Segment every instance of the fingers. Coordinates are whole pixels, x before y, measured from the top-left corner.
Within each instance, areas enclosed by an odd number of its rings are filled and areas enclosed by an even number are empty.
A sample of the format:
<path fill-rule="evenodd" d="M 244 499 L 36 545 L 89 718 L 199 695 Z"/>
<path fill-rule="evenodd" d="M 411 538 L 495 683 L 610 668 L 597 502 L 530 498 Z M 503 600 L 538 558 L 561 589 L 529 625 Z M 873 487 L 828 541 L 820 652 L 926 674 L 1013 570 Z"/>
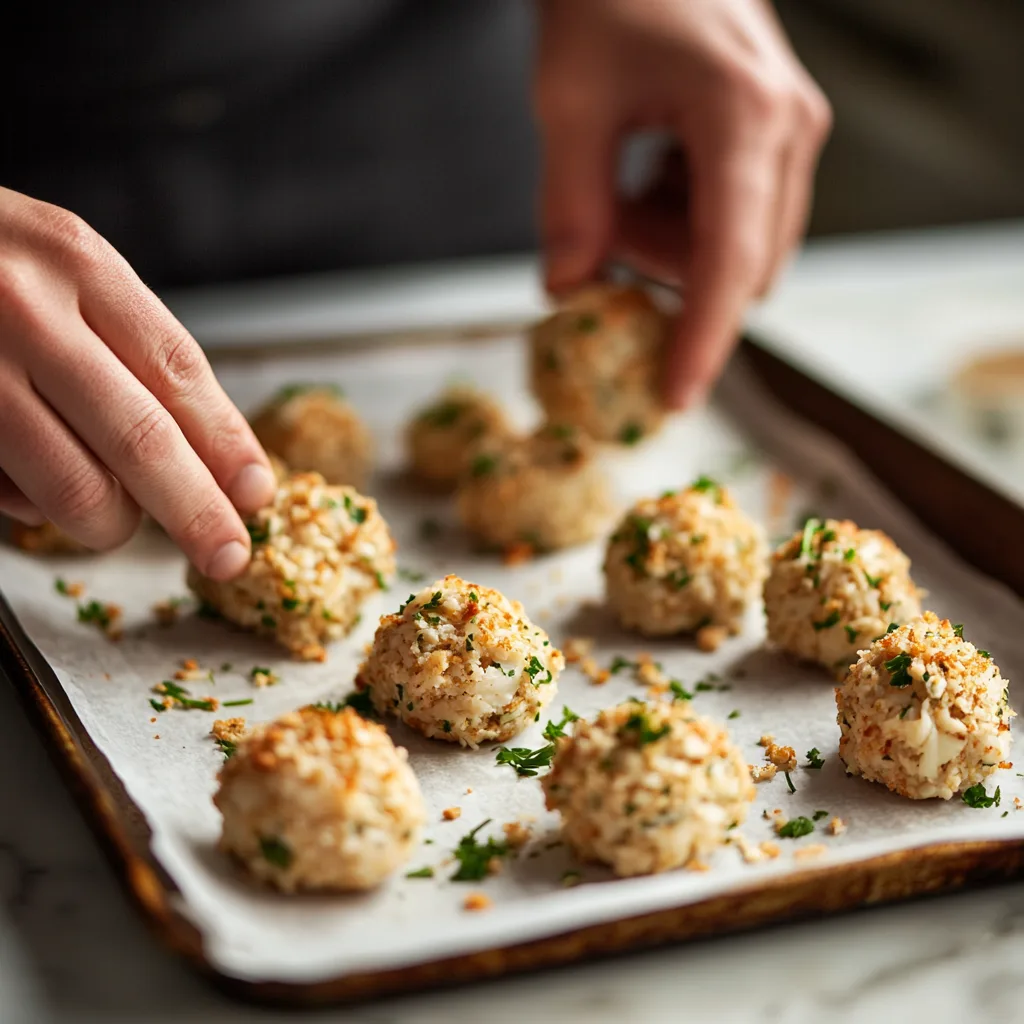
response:
<path fill-rule="evenodd" d="M 59 408 L 68 426 L 142 507 L 152 514 L 201 572 L 216 579 L 229 579 L 244 570 L 250 555 L 249 536 L 238 514 L 210 472 L 188 442 L 170 413 L 84 324 L 68 324 L 58 334 L 38 342 L 30 379 L 39 393 L 53 408 Z M 23 489 L 25 483 L 12 474 Z"/>
<path fill-rule="evenodd" d="M 100 462 L 69 430 L 48 404 L 33 392 L 27 381 L 18 381 L 8 374 L 0 399 L 0 459 L 6 471 L 0 484 L 2 509 L 20 520 L 22 511 L 34 509 L 39 513 L 37 520 L 46 517 L 80 543 L 95 550 L 109 550 L 127 541 L 138 525 L 140 510 Z"/>
<path fill-rule="evenodd" d="M 0 470 L 0 513 L 17 520 L 29 526 L 38 526 L 44 522 L 45 518 L 5 473 Z"/>
<path fill-rule="evenodd" d="M 788 136 L 790 140 L 780 157 L 779 178 L 779 192 L 774 233 L 774 254 L 758 290 L 759 297 L 765 295 L 780 275 L 792 253 L 798 246 L 805 233 L 812 203 L 814 177 L 820 153 L 831 129 L 831 109 L 824 96 L 808 78 L 795 93 L 790 116 L 791 126 Z"/>
<path fill-rule="evenodd" d="M 538 103 L 543 139 L 541 219 L 545 260 L 545 282 L 549 292 L 558 293 L 579 286 L 596 275 L 609 250 L 614 220 L 616 139 L 608 121 L 599 113 L 601 106 L 591 97 L 582 97 L 582 103 L 558 94 L 547 99 L 543 93 Z"/>
<path fill-rule="evenodd" d="M 170 414 L 191 446 L 237 509 L 247 514 L 269 503 L 276 486 L 269 462 L 245 419 L 223 391 L 199 345 L 111 247 L 101 254 L 102 273 L 97 274 L 91 288 L 80 296 L 81 315 L 124 364 Z"/>
<path fill-rule="evenodd" d="M 731 135 L 723 146 L 707 147 L 694 154 L 692 169 L 690 252 L 684 308 L 668 355 L 666 399 L 671 406 L 682 409 L 703 394 L 719 373 L 735 341 L 746 307 L 771 264 L 775 205 L 778 189 L 778 138 L 772 131 L 751 132 Z"/>

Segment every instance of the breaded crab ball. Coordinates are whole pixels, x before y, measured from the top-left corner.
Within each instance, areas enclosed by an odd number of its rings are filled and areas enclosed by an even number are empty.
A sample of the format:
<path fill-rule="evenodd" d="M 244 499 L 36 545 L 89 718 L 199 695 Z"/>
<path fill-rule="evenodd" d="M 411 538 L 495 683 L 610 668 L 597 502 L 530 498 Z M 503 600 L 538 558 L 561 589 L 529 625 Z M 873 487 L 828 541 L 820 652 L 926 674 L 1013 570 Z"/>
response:
<path fill-rule="evenodd" d="M 356 411 L 334 387 L 292 385 L 282 389 L 252 420 L 252 429 L 265 449 L 282 460 L 293 471 L 318 472 L 331 484 L 364 488 L 372 466 L 373 446 L 371 434 Z"/>
<path fill-rule="evenodd" d="M 810 518 L 802 528 L 774 552 L 764 594 L 769 640 L 800 659 L 820 663 L 841 678 L 860 650 L 885 631 L 889 623 L 904 623 L 921 614 L 920 593 L 910 577 L 910 560 L 883 531 L 860 529 L 854 522 Z"/>
<path fill-rule="evenodd" d="M 729 491 L 704 476 L 686 489 L 639 501 L 627 514 L 609 540 L 604 565 L 607 599 L 624 626 L 652 636 L 698 631 L 710 634 L 738 632 L 747 607 L 759 599 L 767 568 L 767 545 L 761 527 L 737 507 Z"/>
<path fill-rule="evenodd" d="M 73 538 L 54 523 L 48 520 L 36 525 L 28 525 L 12 519 L 9 526 L 9 536 L 13 545 L 28 553 L 44 555 L 53 554 L 79 554 L 88 553 L 90 549 Z"/>
<path fill-rule="evenodd" d="M 420 789 L 404 749 L 395 746 L 382 726 L 365 720 L 350 708 L 335 711 L 316 707 L 306 707 L 254 728 L 238 740 L 234 754 L 223 764 L 214 801 L 223 818 L 220 848 L 241 863 L 254 878 L 283 890 L 363 890 L 373 888 L 408 860 L 419 839 L 426 815 Z"/>
<path fill-rule="evenodd" d="M 406 444 L 412 471 L 421 482 L 439 489 L 449 489 L 454 487 L 473 447 L 485 436 L 502 436 L 511 432 L 504 412 L 493 398 L 466 386 L 452 386 L 438 400 L 415 415 L 406 428 Z"/>
<path fill-rule="evenodd" d="M 369 654 L 357 677 L 357 687 L 369 690 L 375 708 L 383 714 L 392 714 L 426 736 L 475 748 L 485 741 L 506 741 L 527 727 L 553 698 L 565 658 L 551 644 L 546 633 L 531 622 L 520 603 L 508 599 L 499 592 L 450 575 L 410 597 L 397 613 L 382 617 Z"/>
<path fill-rule="evenodd" d="M 558 740 L 550 772 L 542 780 L 548 809 L 561 813 L 563 837 L 581 859 L 606 863 L 619 876 L 655 873 L 698 862 L 723 844 L 731 828 L 743 822 L 755 793 L 748 766 L 724 728 L 704 718 L 695 717 L 686 702 L 627 702 L 600 712 L 593 721 L 576 721 L 571 735 Z"/>
<path fill-rule="evenodd" d="M 991 656 L 963 638 L 963 628 L 928 613 L 889 632 L 864 649 L 836 693 L 841 738 L 839 752 L 848 773 L 881 783 L 899 795 L 913 799 L 948 798 L 982 782 L 1000 767 L 1006 768 L 1011 741 L 1010 720 L 1015 714 L 1008 705 L 1007 683 Z"/>
<path fill-rule="evenodd" d="M 525 545 L 535 551 L 553 550 L 589 541 L 601 531 L 611 510 L 608 480 L 596 459 L 592 441 L 572 428 L 548 425 L 525 437 L 488 438 L 478 447 L 460 481 L 457 496 L 458 511 L 465 527 L 487 546 L 510 551 Z"/>
<path fill-rule="evenodd" d="M 665 412 L 661 394 L 661 374 L 669 320 L 641 288 L 596 283 L 569 296 L 555 313 L 535 326 L 531 333 L 531 385 L 550 422 L 572 424 L 599 441 L 632 444 L 660 429 Z"/>
<path fill-rule="evenodd" d="M 252 540 L 252 558 L 246 570 L 236 579 L 221 583 L 201 575 L 194 567 L 189 570 L 188 584 L 198 596 L 224 618 L 243 627 L 271 636 L 302 660 L 324 660 L 324 643 L 344 636 L 356 622 L 365 599 L 385 588 L 395 569 L 394 542 L 374 500 L 361 495 L 352 488 L 327 485 L 318 473 L 293 474 L 278 488 L 273 502 L 246 521 Z"/>

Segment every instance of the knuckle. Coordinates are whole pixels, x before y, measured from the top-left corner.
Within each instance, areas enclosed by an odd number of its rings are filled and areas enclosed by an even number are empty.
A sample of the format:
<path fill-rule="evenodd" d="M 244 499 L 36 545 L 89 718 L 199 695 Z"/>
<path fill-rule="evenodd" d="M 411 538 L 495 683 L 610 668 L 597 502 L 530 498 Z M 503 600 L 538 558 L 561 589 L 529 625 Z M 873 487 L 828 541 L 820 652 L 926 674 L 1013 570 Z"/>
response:
<path fill-rule="evenodd" d="M 79 216 L 68 210 L 50 205 L 45 205 L 40 214 L 40 232 L 50 247 L 56 250 L 62 260 L 78 263 L 93 263 L 100 257 L 104 244 L 98 233 Z"/>
<path fill-rule="evenodd" d="M 38 270 L 32 261 L 21 256 L 10 254 L 0 257 L 0 312 L 8 315 L 15 314 L 20 320 L 31 314 L 34 307 L 32 299 L 37 290 L 39 274 Z"/>
<path fill-rule="evenodd" d="M 224 541 L 225 525 L 228 520 L 228 511 L 223 500 L 219 494 L 214 494 L 188 513 L 177 533 L 182 546 L 190 550 L 216 550 Z"/>
<path fill-rule="evenodd" d="M 786 109 L 789 99 L 788 90 L 778 77 L 765 73 L 762 69 L 734 62 L 723 69 L 724 83 L 726 89 L 731 96 L 733 103 L 750 116 L 764 122 L 771 122 L 781 117 Z"/>
<path fill-rule="evenodd" d="M 801 93 L 801 106 L 804 118 L 817 139 L 822 140 L 828 137 L 833 125 L 833 112 L 831 104 L 819 88 L 812 86 Z"/>
<path fill-rule="evenodd" d="M 103 519 L 117 499 L 117 485 L 109 474 L 82 459 L 62 480 L 53 499 L 62 516 L 77 523 L 92 524 Z"/>
<path fill-rule="evenodd" d="M 159 463 L 166 460 L 174 447 L 174 425 L 166 411 L 158 405 L 150 405 L 137 416 L 133 417 L 118 442 L 118 454 L 120 462 L 135 466 Z"/>
<path fill-rule="evenodd" d="M 155 384 L 162 392 L 177 396 L 188 393 L 194 389 L 203 376 L 206 365 L 205 357 L 199 347 L 191 336 L 183 327 L 179 330 L 166 336 L 158 343 L 153 357 Z"/>

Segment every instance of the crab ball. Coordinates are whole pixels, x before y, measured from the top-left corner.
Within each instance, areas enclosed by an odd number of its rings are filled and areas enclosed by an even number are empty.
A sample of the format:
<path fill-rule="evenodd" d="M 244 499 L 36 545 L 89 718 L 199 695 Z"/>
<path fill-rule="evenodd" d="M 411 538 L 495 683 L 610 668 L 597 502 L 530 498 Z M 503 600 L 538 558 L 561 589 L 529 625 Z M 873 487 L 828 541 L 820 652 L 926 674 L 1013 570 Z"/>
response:
<path fill-rule="evenodd" d="M 839 752 L 848 773 L 880 783 L 907 799 L 948 798 L 980 782 L 1006 764 L 1011 742 L 1010 720 L 1015 714 L 1008 705 L 1007 683 L 991 656 L 962 637 L 963 629 L 926 611 L 923 616 L 890 631 L 863 650 L 836 693 L 841 738 Z"/>
<path fill-rule="evenodd" d="M 382 714 L 392 714 L 426 736 L 475 748 L 485 741 L 506 741 L 527 727 L 556 694 L 558 674 L 565 665 L 562 653 L 552 646 L 546 633 L 531 622 L 520 603 L 508 599 L 499 592 L 450 575 L 410 597 L 397 613 L 382 617 L 369 654 L 357 677 L 357 686 L 369 690 L 374 706 Z"/>
<path fill-rule="evenodd" d="M 214 581 L 191 567 L 187 583 L 200 598 L 228 621 L 270 636 L 302 660 L 324 660 L 324 643 L 344 636 L 357 621 L 362 605 L 372 594 L 385 588 L 395 569 L 394 542 L 374 500 L 361 495 L 352 488 L 328 485 L 318 473 L 293 474 L 278 488 L 272 504 L 256 513 L 247 523 L 252 541 L 252 559 L 241 576 L 226 582 Z"/>
<path fill-rule="evenodd" d="M 629 511 L 609 540 L 604 565 L 607 600 L 624 626 L 653 637 L 720 627 L 729 632 L 738 632 L 747 607 L 759 598 L 766 571 L 767 547 L 761 527 L 738 508 L 728 490 L 703 476 L 687 489 L 640 501 Z"/>
<path fill-rule="evenodd" d="M 655 873 L 697 863 L 725 842 L 730 829 L 744 820 L 755 793 L 748 766 L 722 726 L 693 715 L 686 702 L 645 703 L 630 701 L 602 711 L 593 721 L 578 720 L 571 735 L 558 739 L 551 770 L 542 780 L 548 809 L 561 813 L 563 837 L 582 859 L 606 863 L 619 876 Z"/>
<path fill-rule="evenodd" d="M 535 326 L 530 339 L 532 388 L 551 422 L 572 424 L 599 441 L 632 444 L 660 429 L 665 412 L 661 394 L 661 374 L 669 321 L 646 293 L 639 288 L 600 284 L 586 287 L 568 298 L 555 313 Z"/>
<path fill-rule="evenodd" d="M 595 456 L 593 443 L 573 428 L 548 425 L 525 437 L 486 438 L 474 453 L 460 481 L 457 496 L 458 511 L 465 527 L 485 545 L 507 551 L 525 545 L 536 551 L 552 550 L 590 541 L 602 530 L 611 509 L 608 481 Z"/>
<path fill-rule="evenodd" d="M 253 431 L 266 450 L 281 459 L 291 470 L 318 472 L 331 484 L 364 487 L 372 467 L 373 445 L 371 434 L 356 411 L 337 390 L 330 387 L 292 385 L 282 389 L 252 420 Z"/>
<path fill-rule="evenodd" d="M 396 748 L 381 725 L 367 721 L 348 707 L 336 712 L 322 708 L 307 707 L 255 728 L 238 739 L 235 752 L 223 765 L 214 802 L 223 817 L 220 848 L 243 865 L 253 878 L 285 890 L 364 890 L 376 887 L 406 861 L 418 842 L 426 817 L 422 795 L 403 748 Z"/>
<path fill-rule="evenodd" d="M 469 387 L 459 386 L 450 388 L 433 404 L 417 413 L 406 429 L 406 443 L 410 465 L 415 476 L 423 483 L 439 489 L 453 489 L 472 449 L 484 436 L 502 436 L 511 432 L 504 412 L 494 399 Z"/>
<path fill-rule="evenodd" d="M 802 659 L 820 663 L 841 678 L 860 650 L 883 633 L 891 622 L 904 623 L 921 614 L 920 595 L 910 575 L 910 560 L 883 531 L 862 529 L 849 521 L 809 519 L 805 526 L 774 552 L 764 594 L 769 639 L 782 649 Z"/>
<path fill-rule="evenodd" d="M 42 555 L 55 554 L 81 554 L 90 551 L 86 546 L 77 541 L 55 524 L 48 520 L 36 525 L 28 525 L 12 519 L 9 526 L 9 535 L 11 543 L 25 552 Z"/>

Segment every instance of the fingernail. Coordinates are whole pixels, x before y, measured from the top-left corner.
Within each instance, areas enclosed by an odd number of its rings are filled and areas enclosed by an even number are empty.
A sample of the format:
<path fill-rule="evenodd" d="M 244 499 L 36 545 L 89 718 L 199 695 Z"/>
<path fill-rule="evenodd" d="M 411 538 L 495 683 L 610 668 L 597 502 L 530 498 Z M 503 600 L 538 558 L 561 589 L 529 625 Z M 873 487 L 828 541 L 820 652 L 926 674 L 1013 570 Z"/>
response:
<path fill-rule="evenodd" d="M 249 549 L 239 541 L 233 540 L 223 545 L 214 555 L 207 566 L 206 574 L 209 578 L 219 581 L 224 581 L 232 579 L 240 574 L 246 567 L 250 559 Z"/>
<path fill-rule="evenodd" d="M 588 250 L 571 238 L 550 243 L 546 252 L 545 273 L 546 284 L 549 290 L 556 292 L 582 283 L 590 270 L 591 259 Z"/>
<path fill-rule="evenodd" d="M 260 463 L 252 463 L 247 465 L 238 473 L 230 487 L 228 495 L 237 510 L 244 512 L 253 512 L 269 504 L 273 498 L 276 487 L 276 481 L 271 469 Z"/>

